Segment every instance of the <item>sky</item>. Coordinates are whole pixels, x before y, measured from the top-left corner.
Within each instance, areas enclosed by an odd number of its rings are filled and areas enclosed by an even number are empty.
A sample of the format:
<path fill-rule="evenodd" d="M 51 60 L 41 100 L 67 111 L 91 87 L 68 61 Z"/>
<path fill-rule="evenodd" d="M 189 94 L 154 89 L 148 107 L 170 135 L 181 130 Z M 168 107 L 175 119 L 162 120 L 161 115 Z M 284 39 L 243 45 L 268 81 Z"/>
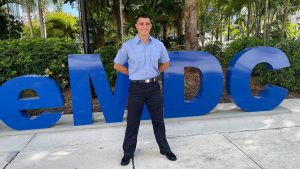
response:
<path fill-rule="evenodd" d="M 63 5 L 63 10 L 64 12 L 72 14 L 74 16 L 78 17 L 78 10 L 77 5 L 73 7 L 70 7 L 72 6 L 68 3 Z"/>
<path fill-rule="evenodd" d="M 75 3 L 72 4 L 74 5 L 70 5 L 68 2 L 67 4 L 63 4 L 62 9 L 63 12 L 70 14 L 74 16 L 78 17 L 78 11 L 77 4 Z M 55 11 L 56 7 L 53 3 L 51 6 L 48 6 L 47 10 L 51 12 Z"/>

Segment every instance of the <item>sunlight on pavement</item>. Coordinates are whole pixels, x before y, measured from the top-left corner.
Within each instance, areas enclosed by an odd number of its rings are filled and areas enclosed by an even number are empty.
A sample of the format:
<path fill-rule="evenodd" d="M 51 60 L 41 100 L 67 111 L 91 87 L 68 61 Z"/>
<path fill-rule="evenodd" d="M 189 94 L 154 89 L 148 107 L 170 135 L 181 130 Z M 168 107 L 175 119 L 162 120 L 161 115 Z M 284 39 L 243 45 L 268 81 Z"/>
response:
<path fill-rule="evenodd" d="M 47 156 L 49 154 L 46 152 L 40 152 L 35 154 L 28 160 L 30 161 L 34 161 L 39 160 Z"/>

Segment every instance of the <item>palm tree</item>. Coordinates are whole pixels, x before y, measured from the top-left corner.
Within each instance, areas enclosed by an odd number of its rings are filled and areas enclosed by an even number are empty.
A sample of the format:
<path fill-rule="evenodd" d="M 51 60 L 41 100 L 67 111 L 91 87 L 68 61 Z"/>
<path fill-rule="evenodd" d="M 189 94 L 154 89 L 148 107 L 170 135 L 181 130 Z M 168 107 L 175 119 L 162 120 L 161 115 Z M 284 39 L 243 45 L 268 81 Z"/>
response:
<path fill-rule="evenodd" d="M 269 11 L 268 13 L 268 0 L 265 0 L 265 8 L 264 23 L 264 45 L 266 45 L 267 35 L 267 29 L 268 15 Z"/>
<path fill-rule="evenodd" d="M 7 5 L 7 9 L 8 19 L 8 35 L 9 33 L 8 37 L 10 40 L 11 36 L 11 30 L 10 26 L 11 28 L 10 17 L 10 12 L 9 3 L 5 4 Z"/>
<path fill-rule="evenodd" d="M 42 0 L 36 0 L 38 1 L 38 5 L 39 21 L 41 36 L 41 38 L 46 38 L 47 36 L 45 22 L 44 10 L 44 6 Z"/>
<path fill-rule="evenodd" d="M 199 2 L 199 6 L 198 10 L 199 14 L 199 28 L 202 48 L 204 48 L 205 36 L 206 32 L 205 29 L 207 21 L 208 14 L 208 10 L 210 2 L 210 0 L 200 0 Z"/>
<path fill-rule="evenodd" d="M 112 3 L 112 7 L 111 5 L 112 10 L 112 14 L 114 22 L 115 22 L 117 30 L 117 35 L 119 39 L 121 39 L 122 43 L 124 40 L 124 30 L 123 25 L 124 21 L 123 16 L 124 5 L 123 4 L 123 0 L 113 0 Z"/>
<path fill-rule="evenodd" d="M 285 5 L 284 5 L 285 7 L 284 8 L 282 20 L 282 24 L 281 35 L 281 40 L 284 40 L 284 37 L 286 29 L 286 22 L 289 11 L 290 5 L 290 0 L 285 0 Z"/>
<path fill-rule="evenodd" d="M 185 45 L 186 50 L 196 50 L 198 49 L 198 45 L 197 26 L 197 21 L 198 15 L 197 17 L 198 0 L 185 0 L 184 18 L 185 22 L 185 41 L 186 47 Z"/>
<path fill-rule="evenodd" d="M 45 8 L 46 4 L 52 3 L 56 4 L 60 4 L 69 2 L 70 3 L 74 2 L 74 0 L 37 0 L 38 4 L 36 5 L 38 5 L 39 21 L 40 30 L 41 34 L 41 38 L 47 38 L 46 22 L 45 15 Z"/>
<path fill-rule="evenodd" d="M 123 15 L 124 6 L 122 0 L 119 0 L 119 6 L 120 20 L 120 26 L 121 40 L 122 44 L 123 43 L 125 39 L 124 33 L 124 29 L 123 22 L 124 22 Z"/>
<path fill-rule="evenodd" d="M 27 18 L 30 31 L 31 38 L 34 38 L 35 36 L 33 27 L 31 18 L 30 13 L 33 2 L 29 0 L 22 0 L 21 3 L 24 3 L 26 8 L 26 14 Z"/>

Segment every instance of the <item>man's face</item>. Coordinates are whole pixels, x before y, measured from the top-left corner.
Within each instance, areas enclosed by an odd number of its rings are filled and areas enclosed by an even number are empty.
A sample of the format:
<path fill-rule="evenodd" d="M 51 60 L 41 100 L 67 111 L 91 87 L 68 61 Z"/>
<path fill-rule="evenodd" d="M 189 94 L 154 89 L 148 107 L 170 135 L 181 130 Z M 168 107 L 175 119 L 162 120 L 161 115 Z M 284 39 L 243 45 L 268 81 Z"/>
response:
<path fill-rule="evenodd" d="M 137 28 L 138 34 L 139 34 L 143 36 L 148 36 L 150 33 L 152 25 L 150 19 L 148 18 L 140 18 L 137 21 L 136 25 L 135 23 L 136 30 Z"/>

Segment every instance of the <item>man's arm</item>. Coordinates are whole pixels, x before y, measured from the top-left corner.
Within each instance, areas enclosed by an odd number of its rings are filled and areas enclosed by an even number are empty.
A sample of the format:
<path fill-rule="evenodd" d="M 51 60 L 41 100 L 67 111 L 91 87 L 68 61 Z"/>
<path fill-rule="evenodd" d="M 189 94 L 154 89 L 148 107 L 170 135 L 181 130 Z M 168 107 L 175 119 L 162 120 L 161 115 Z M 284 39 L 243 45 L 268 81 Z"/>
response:
<path fill-rule="evenodd" d="M 167 62 L 160 64 L 158 69 L 159 69 L 160 74 L 161 73 L 165 70 L 169 68 L 169 63 L 171 62 Z"/>
<path fill-rule="evenodd" d="M 128 70 L 125 66 L 114 63 L 114 69 L 124 74 L 128 75 Z"/>
<path fill-rule="evenodd" d="M 163 43 L 161 43 L 161 52 L 159 62 L 160 63 L 158 69 L 160 73 L 164 72 L 165 70 L 169 68 L 170 60 L 167 50 Z"/>
<path fill-rule="evenodd" d="M 128 68 L 124 66 L 123 65 L 127 62 L 128 58 L 127 50 L 126 49 L 125 45 L 124 43 L 120 49 L 119 49 L 117 54 L 114 60 L 114 69 L 126 75 L 128 75 Z"/>

